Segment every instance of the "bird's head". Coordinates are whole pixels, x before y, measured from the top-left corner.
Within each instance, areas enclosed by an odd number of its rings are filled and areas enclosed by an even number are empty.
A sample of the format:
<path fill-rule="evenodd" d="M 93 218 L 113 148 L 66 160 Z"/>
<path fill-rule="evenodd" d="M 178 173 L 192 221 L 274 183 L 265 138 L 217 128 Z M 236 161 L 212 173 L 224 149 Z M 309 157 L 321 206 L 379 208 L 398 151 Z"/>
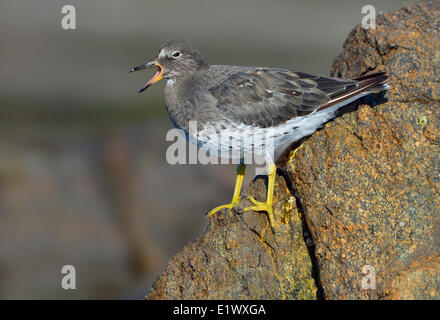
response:
<path fill-rule="evenodd" d="M 201 69 L 207 67 L 207 63 L 201 54 L 198 49 L 187 43 L 182 41 L 172 41 L 165 44 L 161 47 L 155 60 L 149 62 L 131 69 L 130 72 L 132 72 L 148 68 L 155 67 L 157 68 L 157 72 L 138 92 L 142 92 L 155 83 L 164 78 L 174 80 L 190 76 Z"/>

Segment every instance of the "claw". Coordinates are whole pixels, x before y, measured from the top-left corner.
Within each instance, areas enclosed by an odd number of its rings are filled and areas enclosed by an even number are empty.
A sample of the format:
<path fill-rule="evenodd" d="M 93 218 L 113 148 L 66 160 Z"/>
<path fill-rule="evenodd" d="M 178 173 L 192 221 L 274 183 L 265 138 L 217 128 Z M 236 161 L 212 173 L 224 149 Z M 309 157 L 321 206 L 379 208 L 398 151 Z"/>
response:
<path fill-rule="evenodd" d="M 211 210 L 207 213 L 204 215 L 207 217 L 209 217 L 217 213 L 223 209 L 234 209 L 237 204 L 232 202 L 231 203 L 219 206 L 216 207 Z"/>
<path fill-rule="evenodd" d="M 301 145 L 292 151 L 290 152 L 289 156 L 290 160 L 293 160 L 295 157 L 297 152 L 304 147 L 304 143 L 301 144 Z"/>
<path fill-rule="evenodd" d="M 254 198 L 252 196 L 248 196 L 246 199 L 253 203 L 255 205 L 259 205 L 264 203 L 258 201 Z"/>
<path fill-rule="evenodd" d="M 273 204 L 269 202 L 260 202 L 251 197 L 247 197 L 249 198 L 247 199 L 255 205 L 244 208 L 243 207 L 240 211 L 241 213 L 251 211 L 255 211 L 260 212 L 262 211 L 267 212 L 269 220 L 270 225 L 273 231 L 274 229 L 275 231 L 274 226 L 275 226 L 274 221 L 275 223 L 273 212 Z"/>

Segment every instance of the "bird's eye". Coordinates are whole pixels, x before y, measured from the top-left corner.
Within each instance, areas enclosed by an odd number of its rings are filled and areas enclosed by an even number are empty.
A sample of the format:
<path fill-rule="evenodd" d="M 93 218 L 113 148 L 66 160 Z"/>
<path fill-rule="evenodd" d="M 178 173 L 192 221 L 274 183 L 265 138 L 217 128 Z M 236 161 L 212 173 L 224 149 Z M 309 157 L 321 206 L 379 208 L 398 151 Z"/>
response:
<path fill-rule="evenodd" d="M 172 54 L 172 57 L 175 58 L 179 58 L 181 55 L 182 54 L 178 51 L 174 51 Z"/>

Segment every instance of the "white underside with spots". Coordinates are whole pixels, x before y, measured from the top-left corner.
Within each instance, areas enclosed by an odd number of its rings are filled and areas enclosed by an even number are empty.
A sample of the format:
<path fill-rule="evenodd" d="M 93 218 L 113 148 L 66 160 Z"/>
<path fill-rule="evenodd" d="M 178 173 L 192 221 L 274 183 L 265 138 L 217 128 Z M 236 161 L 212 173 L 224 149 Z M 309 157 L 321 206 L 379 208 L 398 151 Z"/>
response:
<path fill-rule="evenodd" d="M 262 158 L 268 163 L 275 162 L 287 148 L 294 142 L 313 133 L 325 123 L 334 117 L 337 110 L 343 106 L 369 93 L 362 93 L 326 109 L 301 117 L 297 117 L 275 127 L 267 128 L 246 125 L 242 123 L 238 123 L 225 120 L 214 124 L 206 125 L 202 130 L 198 132 L 198 140 L 190 134 L 189 139 L 192 143 L 197 143 L 200 148 L 210 152 L 210 154 L 225 158 L 233 159 L 236 161 L 243 159 L 245 164 L 249 164 L 254 163 L 252 157 Z"/>

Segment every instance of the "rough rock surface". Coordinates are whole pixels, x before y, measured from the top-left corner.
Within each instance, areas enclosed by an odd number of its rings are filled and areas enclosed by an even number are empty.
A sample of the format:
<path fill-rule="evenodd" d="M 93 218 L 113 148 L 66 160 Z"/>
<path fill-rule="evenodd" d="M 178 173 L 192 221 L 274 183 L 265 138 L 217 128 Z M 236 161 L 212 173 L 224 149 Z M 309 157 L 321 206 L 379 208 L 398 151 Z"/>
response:
<path fill-rule="evenodd" d="M 336 119 L 310 138 L 287 168 L 316 246 L 316 259 L 325 298 L 332 299 L 384 298 L 440 298 L 440 139 L 440 2 L 429 4 L 420 4 L 377 18 L 377 29 L 366 31 L 357 26 L 350 34 L 344 45 L 345 50 L 336 60 L 332 68 L 332 74 L 347 77 L 363 74 L 372 70 L 385 70 L 390 77 L 391 88 L 388 93 L 388 102 L 374 107 L 362 106 L 357 110 Z M 376 290 L 362 290 L 362 268 L 366 265 L 374 266 L 376 273 Z"/>
<path fill-rule="evenodd" d="M 149 299 L 312 299 L 316 297 L 316 287 L 312 276 L 312 264 L 303 236 L 302 221 L 299 214 L 295 213 L 296 204 L 283 178 L 278 175 L 275 195 L 277 220 L 277 231 L 274 235 L 269 226 L 266 214 L 250 212 L 238 215 L 230 211 L 223 212 L 210 219 L 210 224 L 202 237 L 187 246 L 169 262 L 164 272 L 156 282 L 154 289 L 149 295 Z M 265 200 L 265 179 L 259 177 L 243 194 L 252 194 L 259 200 Z M 248 200 L 242 200 L 243 205 Z"/>
<path fill-rule="evenodd" d="M 302 147 L 286 166 L 287 180 L 278 175 L 275 193 L 276 232 L 271 233 L 265 213 L 249 213 L 237 215 L 232 212 L 224 212 L 210 219 L 210 224 L 202 237 L 190 244 L 171 260 L 147 298 L 154 299 L 397 299 L 440 299 L 440 11 L 440 2 L 417 4 L 377 18 L 377 29 L 365 30 L 358 26 L 350 34 L 344 45 L 344 50 L 332 66 L 332 74 L 344 77 L 352 77 L 383 70 L 389 74 L 391 88 L 386 95 L 388 102 L 372 107 L 365 105 L 330 122 L 304 142 Z M 253 195 L 260 200 L 266 199 L 264 178 L 257 178 L 243 194 Z M 363 267 L 375 271 L 376 289 L 362 289 Z"/>

